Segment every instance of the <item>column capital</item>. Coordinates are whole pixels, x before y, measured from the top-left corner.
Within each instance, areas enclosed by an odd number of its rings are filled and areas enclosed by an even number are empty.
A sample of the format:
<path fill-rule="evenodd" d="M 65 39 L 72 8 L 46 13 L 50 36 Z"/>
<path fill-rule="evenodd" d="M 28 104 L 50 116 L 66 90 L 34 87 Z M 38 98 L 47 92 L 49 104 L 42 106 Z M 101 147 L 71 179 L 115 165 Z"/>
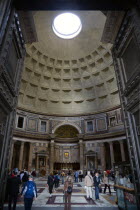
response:
<path fill-rule="evenodd" d="M 52 133 L 54 134 L 50 134 L 51 139 L 55 139 L 56 135 L 57 134 Z"/>
<path fill-rule="evenodd" d="M 124 143 L 124 140 L 120 140 L 119 143 L 122 144 Z"/>
<path fill-rule="evenodd" d="M 104 147 L 104 142 L 100 143 L 99 144 L 100 147 Z"/>
<path fill-rule="evenodd" d="M 53 144 L 56 142 L 53 140 L 51 140 L 50 143 Z"/>
<path fill-rule="evenodd" d="M 79 144 L 83 144 L 83 140 L 81 138 L 79 141 Z"/>

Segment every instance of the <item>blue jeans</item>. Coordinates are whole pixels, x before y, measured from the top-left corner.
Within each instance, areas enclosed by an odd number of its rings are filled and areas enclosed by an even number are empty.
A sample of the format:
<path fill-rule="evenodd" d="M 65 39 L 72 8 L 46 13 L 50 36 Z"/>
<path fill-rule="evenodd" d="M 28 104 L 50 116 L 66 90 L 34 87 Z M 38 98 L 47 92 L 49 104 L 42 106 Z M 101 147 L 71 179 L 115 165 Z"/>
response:
<path fill-rule="evenodd" d="M 78 182 L 78 177 L 75 177 L 75 182 Z"/>
<path fill-rule="evenodd" d="M 95 199 L 99 199 L 99 186 L 95 186 Z"/>

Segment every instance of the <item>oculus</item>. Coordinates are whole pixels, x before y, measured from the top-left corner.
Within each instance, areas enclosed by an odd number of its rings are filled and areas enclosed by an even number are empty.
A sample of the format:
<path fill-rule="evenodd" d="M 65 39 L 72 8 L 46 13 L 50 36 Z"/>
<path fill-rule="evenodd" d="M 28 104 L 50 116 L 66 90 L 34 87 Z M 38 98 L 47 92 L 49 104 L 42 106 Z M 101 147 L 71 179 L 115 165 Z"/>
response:
<path fill-rule="evenodd" d="M 52 25 L 53 30 L 56 35 L 61 38 L 66 39 L 71 39 L 77 36 L 80 32 L 82 28 L 82 25 L 79 17 L 76 15 L 72 13 L 63 13 L 61 14 L 56 17 L 55 18 Z"/>

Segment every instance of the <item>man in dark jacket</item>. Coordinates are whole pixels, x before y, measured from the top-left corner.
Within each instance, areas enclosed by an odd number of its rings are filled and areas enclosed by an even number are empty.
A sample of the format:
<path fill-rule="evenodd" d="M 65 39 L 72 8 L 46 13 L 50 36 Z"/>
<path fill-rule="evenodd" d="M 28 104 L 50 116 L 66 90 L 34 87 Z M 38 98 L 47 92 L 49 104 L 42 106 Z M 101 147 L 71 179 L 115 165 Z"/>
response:
<path fill-rule="evenodd" d="M 21 195 L 24 195 L 24 202 L 25 210 L 31 210 L 32 205 L 33 201 L 33 199 L 36 199 L 37 197 L 37 190 L 35 182 L 33 180 L 33 176 L 30 175 L 28 179 L 29 179 L 24 185 L 23 189 L 22 190 Z"/>
<path fill-rule="evenodd" d="M 49 186 L 49 189 L 50 197 L 53 195 L 51 195 L 52 193 L 54 182 L 54 177 L 52 173 L 50 173 L 50 175 L 48 177 L 47 186 Z"/>
<path fill-rule="evenodd" d="M 13 172 L 14 176 L 13 177 L 9 177 L 7 181 L 8 193 L 8 210 L 11 210 L 11 206 L 13 201 L 13 210 L 17 209 L 16 208 L 16 205 L 19 191 L 19 187 L 21 183 L 20 179 L 21 178 L 17 177 L 17 172 Z"/>
<path fill-rule="evenodd" d="M 98 173 L 96 173 L 94 177 L 94 181 L 95 191 L 95 199 L 98 200 L 99 200 L 99 190 L 100 178 Z"/>

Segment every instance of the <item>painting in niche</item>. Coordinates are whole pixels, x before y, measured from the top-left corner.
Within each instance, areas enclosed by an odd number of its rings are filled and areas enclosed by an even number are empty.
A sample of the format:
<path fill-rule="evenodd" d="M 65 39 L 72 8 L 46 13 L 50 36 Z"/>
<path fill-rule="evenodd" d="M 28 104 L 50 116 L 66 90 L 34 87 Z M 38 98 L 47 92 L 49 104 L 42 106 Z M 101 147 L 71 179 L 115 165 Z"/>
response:
<path fill-rule="evenodd" d="M 65 152 L 64 155 L 64 157 L 68 159 L 69 157 L 69 152 Z"/>

